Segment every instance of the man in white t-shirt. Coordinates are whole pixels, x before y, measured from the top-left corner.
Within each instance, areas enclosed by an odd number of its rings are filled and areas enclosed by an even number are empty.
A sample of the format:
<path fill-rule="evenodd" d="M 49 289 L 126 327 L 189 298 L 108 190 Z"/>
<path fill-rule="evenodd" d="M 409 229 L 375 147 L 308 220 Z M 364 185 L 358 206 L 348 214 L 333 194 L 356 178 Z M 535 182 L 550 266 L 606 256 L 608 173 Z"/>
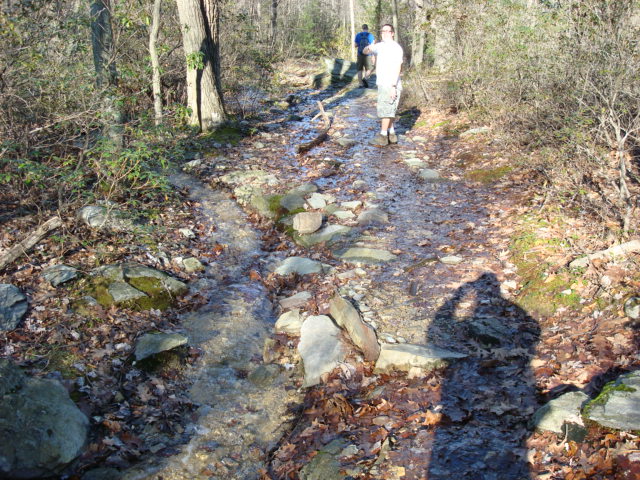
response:
<path fill-rule="evenodd" d="M 369 142 L 373 145 L 381 147 L 393 143 L 397 143 L 397 136 L 394 129 L 394 122 L 402 88 L 400 77 L 401 68 L 403 61 L 403 49 L 394 39 L 394 27 L 389 24 L 384 24 L 381 30 L 381 42 L 368 46 L 362 51 L 366 54 L 372 54 L 376 56 L 376 69 L 378 93 L 377 102 L 377 114 L 381 121 L 381 131 Z"/>

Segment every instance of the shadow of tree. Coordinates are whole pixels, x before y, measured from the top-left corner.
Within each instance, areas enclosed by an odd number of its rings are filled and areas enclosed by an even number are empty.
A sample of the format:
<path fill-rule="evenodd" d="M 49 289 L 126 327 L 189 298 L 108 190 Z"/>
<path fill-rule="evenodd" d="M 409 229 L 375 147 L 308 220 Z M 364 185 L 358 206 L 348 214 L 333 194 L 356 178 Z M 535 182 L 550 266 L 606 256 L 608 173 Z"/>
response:
<path fill-rule="evenodd" d="M 537 406 L 534 376 L 529 366 L 531 356 L 539 339 L 540 328 L 537 322 L 518 306 L 502 297 L 496 276 L 492 273 L 484 273 L 477 280 L 463 284 L 439 310 L 430 329 L 438 329 L 434 336 L 445 331 L 456 344 L 467 347 L 468 357 L 449 367 L 443 380 L 440 405 L 443 421 L 436 427 L 427 477 L 431 480 L 448 479 L 530 479 L 524 443 L 530 433 L 526 424 Z"/>

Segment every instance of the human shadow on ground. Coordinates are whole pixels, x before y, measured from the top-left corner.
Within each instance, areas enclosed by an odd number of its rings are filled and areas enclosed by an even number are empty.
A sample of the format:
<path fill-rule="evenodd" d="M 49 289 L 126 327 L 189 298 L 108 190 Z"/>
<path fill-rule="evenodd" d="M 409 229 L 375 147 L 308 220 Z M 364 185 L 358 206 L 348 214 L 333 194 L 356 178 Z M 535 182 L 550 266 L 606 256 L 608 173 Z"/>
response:
<path fill-rule="evenodd" d="M 438 311 L 428 333 L 430 338 L 442 337 L 443 331 L 451 341 L 449 348 L 459 350 L 466 347 L 467 358 L 457 361 L 448 368 L 443 379 L 440 404 L 443 421 L 435 427 L 432 450 L 427 472 L 429 480 L 471 479 L 494 480 L 529 479 L 530 475 L 527 463 L 525 442 L 530 433 L 526 425 L 537 406 L 534 376 L 529 364 L 540 334 L 539 324 L 522 309 L 502 296 L 496 276 L 492 273 L 484 273 L 476 280 L 462 285 Z"/>

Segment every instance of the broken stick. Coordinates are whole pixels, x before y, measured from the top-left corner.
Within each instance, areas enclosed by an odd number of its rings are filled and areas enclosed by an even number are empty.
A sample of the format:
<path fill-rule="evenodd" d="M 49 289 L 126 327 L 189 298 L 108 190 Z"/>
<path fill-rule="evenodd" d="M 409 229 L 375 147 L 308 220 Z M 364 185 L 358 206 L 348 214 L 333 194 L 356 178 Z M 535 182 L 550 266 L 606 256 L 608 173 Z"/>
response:
<path fill-rule="evenodd" d="M 325 123 L 325 128 L 312 140 L 308 142 L 300 144 L 296 147 L 296 151 L 298 154 L 306 152 L 312 148 L 318 145 L 324 141 L 328 137 L 328 132 L 331 127 L 331 121 L 325 111 L 321 102 L 317 101 L 318 106 L 321 114 Z"/>
<path fill-rule="evenodd" d="M 0 255 L 0 271 L 19 257 L 28 251 L 41 240 L 51 231 L 61 226 L 62 224 L 60 217 L 56 216 L 50 219 L 41 225 L 34 231 L 28 235 L 25 239 L 18 243 L 5 252 Z"/>

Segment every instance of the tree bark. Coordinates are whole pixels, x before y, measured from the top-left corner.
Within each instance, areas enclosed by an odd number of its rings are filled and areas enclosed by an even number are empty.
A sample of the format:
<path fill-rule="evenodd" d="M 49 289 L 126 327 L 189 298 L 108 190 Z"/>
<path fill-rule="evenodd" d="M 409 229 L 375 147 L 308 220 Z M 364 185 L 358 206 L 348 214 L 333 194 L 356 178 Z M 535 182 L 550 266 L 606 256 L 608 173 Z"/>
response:
<path fill-rule="evenodd" d="M 351 29 L 350 49 L 352 58 L 352 62 L 357 60 L 355 44 L 354 42 L 356 33 L 355 32 L 355 23 L 354 0 L 349 0 L 350 19 Z"/>
<path fill-rule="evenodd" d="M 25 253 L 27 252 L 50 232 L 63 224 L 59 216 L 55 216 L 50 219 L 40 226 L 23 240 L 11 248 L 0 256 L 0 272 L 8 265 Z"/>
<path fill-rule="evenodd" d="M 271 5 L 271 42 L 272 48 L 275 48 L 276 43 L 277 29 L 278 6 L 279 0 L 272 0 Z"/>
<path fill-rule="evenodd" d="M 416 8 L 414 29 L 412 51 L 411 62 L 412 66 L 420 66 L 423 62 L 424 58 L 425 36 L 426 13 L 425 0 L 415 0 L 415 4 Z"/>
<path fill-rule="evenodd" d="M 162 122 L 163 115 L 162 110 L 161 85 L 161 77 L 160 66 L 156 47 L 159 33 L 161 17 L 161 6 L 162 0 L 154 0 L 151 28 L 149 40 L 149 48 L 152 71 L 152 87 L 154 102 L 155 123 L 158 127 Z"/>
<path fill-rule="evenodd" d="M 90 13 L 92 21 L 91 26 L 93 55 L 96 74 L 96 86 L 101 90 L 102 100 L 102 119 L 104 123 L 104 131 L 114 145 L 119 148 L 123 147 L 124 143 L 123 126 L 124 116 L 117 105 L 116 90 L 118 80 L 118 76 L 115 59 L 115 51 L 111 18 L 110 0 L 93 0 Z"/>
<path fill-rule="evenodd" d="M 220 78 L 219 31 L 219 0 L 177 0 L 178 10 L 187 65 L 187 93 L 188 105 L 191 110 L 190 124 L 198 128 L 202 131 L 209 131 L 220 125 L 225 119 L 225 115 Z"/>
<path fill-rule="evenodd" d="M 395 42 L 400 42 L 400 35 L 398 21 L 398 4 L 397 0 L 392 0 L 392 23 L 395 31 L 394 38 Z"/>

